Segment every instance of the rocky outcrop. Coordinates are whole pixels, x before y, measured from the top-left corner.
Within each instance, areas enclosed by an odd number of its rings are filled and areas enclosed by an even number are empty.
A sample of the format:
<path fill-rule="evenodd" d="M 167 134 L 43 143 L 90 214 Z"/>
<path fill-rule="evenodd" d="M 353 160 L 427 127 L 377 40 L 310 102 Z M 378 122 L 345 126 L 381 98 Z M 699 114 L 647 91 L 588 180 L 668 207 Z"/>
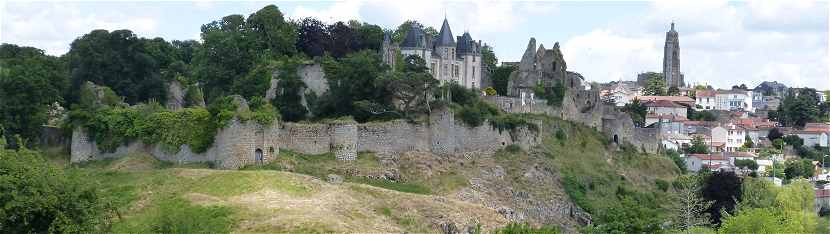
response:
<path fill-rule="evenodd" d="M 171 110 L 178 110 L 185 107 L 185 103 L 184 96 L 185 98 L 185 93 L 182 86 L 178 80 L 174 80 L 169 82 L 167 86 L 167 100 L 166 107 Z"/>

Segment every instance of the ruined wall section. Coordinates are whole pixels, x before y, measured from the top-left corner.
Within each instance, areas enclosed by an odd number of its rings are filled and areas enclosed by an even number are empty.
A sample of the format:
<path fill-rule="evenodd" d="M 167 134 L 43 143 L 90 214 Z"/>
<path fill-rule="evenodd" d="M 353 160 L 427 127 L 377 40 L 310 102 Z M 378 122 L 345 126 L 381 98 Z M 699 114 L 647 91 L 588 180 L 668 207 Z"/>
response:
<path fill-rule="evenodd" d="M 284 123 L 280 132 L 279 141 L 283 148 L 304 154 L 321 154 L 329 152 L 331 144 L 331 137 L 328 124 L 310 124 L 288 123 Z"/>
<path fill-rule="evenodd" d="M 429 125 L 421 124 L 409 123 L 404 120 L 393 120 L 395 121 L 362 123 L 358 125 L 358 151 L 371 151 L 380 154 L 393 154 L 401 152 L 414 151 L 431 151 Z"/>

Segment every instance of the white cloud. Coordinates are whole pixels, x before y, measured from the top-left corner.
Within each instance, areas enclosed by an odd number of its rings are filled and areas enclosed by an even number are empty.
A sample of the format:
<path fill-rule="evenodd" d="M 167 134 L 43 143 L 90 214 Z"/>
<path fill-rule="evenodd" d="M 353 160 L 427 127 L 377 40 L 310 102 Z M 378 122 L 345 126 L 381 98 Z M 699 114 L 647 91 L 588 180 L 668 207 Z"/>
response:
<path fill-rule="evenodd" d="M 104 29 L 108 30 L 129 29 L 137 34 L 147 36 L 156 35 L 158 23 L 153 17 L 128 14 L 128 8 L 123 12 L 114 11 L 100 12 L 89 14 L 82 14 L 76 4 L 52 3 L 22 3 L 16 2 L 6 4 L 2 17 L 2 42 L 35 47 L 45 50 L 48 54 L 60 55 L 68 51 L 71 41 L 80 36 L 94 29 Z"/>
<path fill-rule="evenodd" d="M 350 0 L 344 1 L 334 2 L 330 7 L 322 9 L 317 9 L 306 7 L 301 5 L 296 7 L 288 14 L 289 18 L 298 19 L 309 17 L 313 17 L 327 23 L 333 23 L 339 21 L 360 20 L 361 18 L 359 12 L 360 7 L 363 5 L 363 2 L 358 0 Z"/>
<path fill-rule="evenodd" d="M 665 35 L 669 22 L 674 20 L 679 33 L 681 69 L 688 83 L 707 83 L 724 89 L 743 82 L 752 87 L 763 81 L 779 81 L 795 87 L 807 86 L 822 89 L 830 89 L 830 78 L 828 68 L 827 8 L 825 3 L 823 13 L 815 10 L 816 5 L 799 3 L 795 5 L 777 5 L 769 6 L 756 2 L 745 4 L 728 4 L 722 1 L 704 1 L 691 4 L 687 2 L 659 2 L 652 5 L 645 16 L 624 22 L 617 22 L 605 28 L 596 29 L 589 33 L 571 38 L 562 45 L 570 69 L 582 73 L 589 80 L 604 82 L 618 80 L 620 76 L 629 81 L 635 79 L 637 73 L 644 71 L 662 71 L 662 55 Z M 815 27 L 815 18 L 825 18 L 823 27 Z M 768 22 L 762 27 L 758 27 L 758 22 Z M 809 19 L 792 19 L 802 15 Z"/>

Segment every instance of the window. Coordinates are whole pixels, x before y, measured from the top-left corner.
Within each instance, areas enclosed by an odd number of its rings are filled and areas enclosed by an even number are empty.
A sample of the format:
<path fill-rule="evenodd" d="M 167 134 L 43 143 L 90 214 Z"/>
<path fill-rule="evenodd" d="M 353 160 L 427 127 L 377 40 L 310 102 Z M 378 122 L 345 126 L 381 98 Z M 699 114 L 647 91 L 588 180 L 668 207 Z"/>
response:
<path fill-rule="evenodd" d="M 472 61 L 475 62 L 476 62 L 476 56 L 472 56 Z"/>
<path fill-rule="evenodd" d="M 475 78 L 475 70 L 476 72 L 474 65 L 473 67 L 472 74 L 472 78 Z"/>

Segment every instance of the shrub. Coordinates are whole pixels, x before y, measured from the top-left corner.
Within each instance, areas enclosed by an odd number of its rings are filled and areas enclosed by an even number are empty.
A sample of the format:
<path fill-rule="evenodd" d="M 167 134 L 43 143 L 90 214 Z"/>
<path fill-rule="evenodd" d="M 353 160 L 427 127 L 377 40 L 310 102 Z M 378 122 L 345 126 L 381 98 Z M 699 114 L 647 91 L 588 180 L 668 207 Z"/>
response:
<path fill-rule="evenodd" d="M 0 200 L 0 229 L 0 233 L 91 233 L 105 231 L 100 229 L 106 221 L 107 214 L 106 203 L 101 197 L 97 189 L 74 174 L 66 174 L 63 170 L 56 168 L 49 163 L 37 152 L 21 149 L 20 151 L 0 150 Z"/>
<path fill-rule="evenodd" d="M 509 224 L 501 228 L 496 229 L 491 232 L 497 234 L 532 234 L 530 233 L 537 234 L 557 234 L 562 232 L 558 228 L 550 226 L 544 226 L 537 228 L 535 228 L 526 223 L 509 223 Z"/>
<path fill-rule="evenodd" d="M 661 179 L 655 179 L 655 184 L 659 190 L 664 191 L 664 192 L 668 190 L 669 186 L 669 182 L 665 180 Z"/>
<path fill-rule="evenodd" d="M 513 154 L 521 152 L 522 150 L 520 146 L 516 144 L 512 144 L 505 147 L 505 150 L 510 153 L 514 153 Z"/>

